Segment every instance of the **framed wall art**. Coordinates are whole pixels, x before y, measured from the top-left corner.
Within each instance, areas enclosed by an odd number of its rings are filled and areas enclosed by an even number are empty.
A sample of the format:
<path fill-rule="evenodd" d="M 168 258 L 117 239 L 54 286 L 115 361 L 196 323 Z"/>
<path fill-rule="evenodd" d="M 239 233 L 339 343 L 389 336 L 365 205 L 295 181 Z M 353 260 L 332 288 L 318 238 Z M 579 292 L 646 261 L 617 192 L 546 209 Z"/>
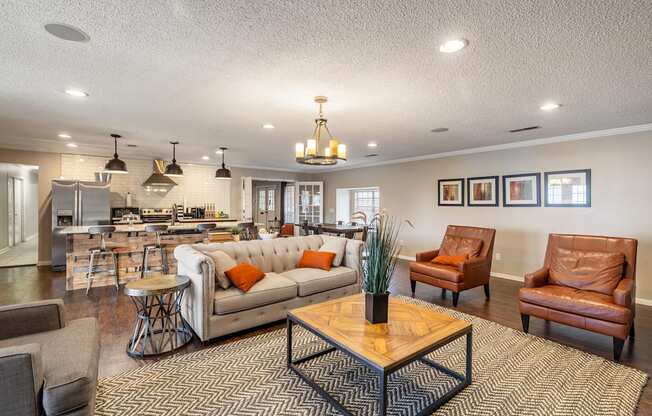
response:
<path fill-rule="evenodd" d="M 464 178 L 459 178 L 457 179 L 442 179 L 438 180 L 438 206 L 464 206 Z"/>
<path fill-rule="evenodd" d="M 492 206 L 494 207 L 499 205 L 499 176 L 487 176 L 485 177 L 479 177 L 467 178 L 467 202 L 468 206 Z"/>
<path fill-rule="evenodd" d="M 591 169 L 584 169 L 579 170 L 557 171 L 544 173 L 544 187 L 545 191 L 544 195 L 546 207 L 591 207 Z"/>
<path fill-rule="evenodd" d="M 505 175 L 502 177 L 503 185 L 503 207 L 537 207 L 541 206 L 541 202 L 540 198 L 541 192 L 541 173 L 529 173 L 527 174 Z"/>

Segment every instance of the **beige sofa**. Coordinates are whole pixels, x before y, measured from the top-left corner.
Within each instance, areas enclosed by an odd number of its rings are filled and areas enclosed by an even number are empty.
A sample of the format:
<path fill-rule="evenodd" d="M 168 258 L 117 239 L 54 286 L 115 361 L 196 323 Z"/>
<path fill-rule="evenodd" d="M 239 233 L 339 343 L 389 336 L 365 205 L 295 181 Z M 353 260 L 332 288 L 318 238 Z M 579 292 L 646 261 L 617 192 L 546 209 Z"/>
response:
<path fill-rule="evenodd" d="M 193 281 L 183 297 L 182 314 L 198 336 L 203 341 L 260 325 L 284 319 L 289 309 L 353 294 L 360 292 L 362 242 L 358 240 L 345 240 L 341 265 L 328 271 L 295 267 L 305 249 L 318 250 L 326 240 L 340 237 L 312 235 L 279 239 L 205 244 L 181 245 L 175 249 L 174 254 L 177 261 L 179 274 L 187 275 Z M 223 289 L 216 283 L 214 259 L 206 253 L 219 250 L 231 256 L 238 264 L 244 262 L 255 265 L 267 274 L 265 278 L 254 285 L 251 290 L 245 293 L 234 287 Z"/>

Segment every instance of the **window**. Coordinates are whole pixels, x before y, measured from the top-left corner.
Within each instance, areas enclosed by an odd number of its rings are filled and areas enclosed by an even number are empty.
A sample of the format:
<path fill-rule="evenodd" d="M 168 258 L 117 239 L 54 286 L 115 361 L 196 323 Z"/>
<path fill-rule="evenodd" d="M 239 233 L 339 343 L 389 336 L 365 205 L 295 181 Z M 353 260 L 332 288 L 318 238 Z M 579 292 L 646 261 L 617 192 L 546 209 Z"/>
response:
<path fill-rule="evenodd" d="M 372 217 L 379 212 L 379 193 L 378 189 L 372 188 L 373 189 L 352 190 L 352 213 L 360 211 L 365 213 L 367 217 L 367 221 L 371 221 Z"/>
<path fill-rule="evenodd" d="M 284 193 L 284 210 L 285 208 L 284 217 L 284 223 L 295 223 L 295 185 L 286 185 Z"/>

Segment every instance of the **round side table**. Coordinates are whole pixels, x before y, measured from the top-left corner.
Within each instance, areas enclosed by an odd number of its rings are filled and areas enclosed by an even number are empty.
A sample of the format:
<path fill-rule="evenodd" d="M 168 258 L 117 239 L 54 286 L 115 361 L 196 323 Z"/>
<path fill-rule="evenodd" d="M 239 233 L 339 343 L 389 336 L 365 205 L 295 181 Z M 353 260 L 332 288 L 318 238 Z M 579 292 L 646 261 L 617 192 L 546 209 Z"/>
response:
<path fill-rule="evenodd" d="M 124 292 L 130 297 L 136 306 L 137 314 L 134 331 L 127 347 L 127 355 L 136 358 L 144 358 L 158 355 L 174 351 L 188 343 L 192 339 L 193 333 L 181 314 L 181 302 L 184 291 L 191 283 L 187 276 L 167 275 L 153 277 L 130 281 L 125 286 Z"/>

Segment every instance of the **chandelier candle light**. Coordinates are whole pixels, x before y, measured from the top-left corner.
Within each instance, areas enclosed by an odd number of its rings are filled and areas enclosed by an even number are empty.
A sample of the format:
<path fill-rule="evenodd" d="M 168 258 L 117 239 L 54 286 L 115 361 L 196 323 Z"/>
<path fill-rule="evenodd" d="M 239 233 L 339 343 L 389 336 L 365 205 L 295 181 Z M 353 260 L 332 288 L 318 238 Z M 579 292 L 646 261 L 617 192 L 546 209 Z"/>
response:
<path fill-rule="evenodd" d="M 337 139 L 333 137 L 327 125 L 327 120 L 323 115 L 323 104 L 327 102 L 327 97 L 323 96 L 316 96 L 314 100 L 319 105 L 319 112 L 318 116 L 315 120 L 315 127 L 312 138 L 306 141 L 305 146 L 303 142 L 296 143 L 295 150 L 295 155 L 297 163 L 316 166 L 333 165 L 337 164 L 339 160 L 346 161 L 347 157 L 347 152 L 346 145 L 340 143 Z M 328 136 L 328 146 L 323 146 L 323 151 L 321 154 L 322 147 L 320 146 L 322 137 L 322 130 L 324 130 Z"/>

